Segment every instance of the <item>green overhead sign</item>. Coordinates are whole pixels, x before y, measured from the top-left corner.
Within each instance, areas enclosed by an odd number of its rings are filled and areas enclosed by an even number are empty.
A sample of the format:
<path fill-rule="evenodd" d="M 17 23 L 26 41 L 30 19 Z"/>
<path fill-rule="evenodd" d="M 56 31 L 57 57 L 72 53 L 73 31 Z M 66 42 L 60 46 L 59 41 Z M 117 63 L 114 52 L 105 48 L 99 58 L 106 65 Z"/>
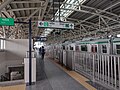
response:
<path fill-rule="evenodd" d="M 14 19 L 12 18 L 4 18 L 0 17 L 0 26 L 14 26 Z"/>
<path fill-rule="evenodd" d="M 74 29 L 74 23 L 64 22 L 54 22 L 50 21 L 52 22 L 48 21 L 38 21 L 38 27 L 41 28 L 52 28 L 65 29 Z"/>

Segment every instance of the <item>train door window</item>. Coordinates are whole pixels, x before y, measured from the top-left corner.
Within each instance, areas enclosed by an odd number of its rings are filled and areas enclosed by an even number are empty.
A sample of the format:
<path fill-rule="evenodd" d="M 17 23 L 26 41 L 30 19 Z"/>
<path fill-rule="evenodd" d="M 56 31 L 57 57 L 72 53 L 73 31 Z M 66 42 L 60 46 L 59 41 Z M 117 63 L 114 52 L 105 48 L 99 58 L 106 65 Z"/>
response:
<path fill-rule="evenodd" d="M 106 45 L 102 45 L 102 53 L 107 53 L 107 46 Z"/>
<path fill-rule="evenodd" d="M 91 52 L 95 52 L 93 53 L 97 52 L 97 46 L 96 45 L 92 45 L 91 50 Z"/>
<path fill-rule="evenodd" d="M 92 45 L 91 50 L 91 52 L 94 52 L 94 47 Z"/>
<path fill-rule="evenodd" d="M 66 48 L 68 51 L 68 46 Z"/>
<path fill-rule="evenodd" d="M 65 46 L 63 46 L 63 50 L 65 50 Z"/>
<path fill-rule="evenodd" d="M 74 47 L 70 46 L 70 50 L 73 50 L 73 48 Z"/>
<path fill-rule="evenodd" d="M 95 44 L 95 52 L 97 52 L 97 46 Z"/>
<path fill-rule="evenodd" d="M 78 51 L 79 51 L 79 46 L 75 46 L 75 50 Z"/>
<path fill-rule="evenodd" d="M 81 51 L 87 51 L 87 45 L 82 45 L 81 47 Z"/>
<path fill-rule="evenodd" d="M 116 45 L 116 50 L 117 54 L 120 54 L 120 45 Z"/>

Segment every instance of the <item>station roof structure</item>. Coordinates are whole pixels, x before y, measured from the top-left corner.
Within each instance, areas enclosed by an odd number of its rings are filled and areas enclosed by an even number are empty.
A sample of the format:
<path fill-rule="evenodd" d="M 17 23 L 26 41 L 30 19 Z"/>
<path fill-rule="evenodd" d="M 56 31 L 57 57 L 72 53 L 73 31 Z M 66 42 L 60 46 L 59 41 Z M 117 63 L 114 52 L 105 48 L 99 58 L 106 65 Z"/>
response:
<path fill-rule="evenodd" d="M 32 36 L 48 36 L 50 41 L 54 39 L 52 38 L 56 38 L 55 42 L 56 41 L 58 40 L 73 39 L 79 39 L 85 37 L 94 37 L 112 35 L 120 33 L 120 0 L 4 0 L 0 0 L 1 2 L 0 9 L 1 13 L 1 17 L 10 17 L 15 19 L 15 21 L 28 21 L 31 17 L 32 21 Z M 28 38 L 28 25 L 22 24 L 15 24 L 15 26 L 1 26 L 0 29 L 0 35 L 1 37 L 12 38 Z M 52 21 L 54 17 L 55 19 L 55 21 L 59 21 L 59 2 L 60 4 L 60 21 L 63 22 L 73 22 L 75 26 L 75 28 L 74 30 L 70 30 L 48 29 L 38 28 L 37 26 L 37 22 L 40 20 L 48 21 Z M 53 9 L 54 6 L 54 11 Z M 3 29 L 4 27 L 4 31 Z"/>

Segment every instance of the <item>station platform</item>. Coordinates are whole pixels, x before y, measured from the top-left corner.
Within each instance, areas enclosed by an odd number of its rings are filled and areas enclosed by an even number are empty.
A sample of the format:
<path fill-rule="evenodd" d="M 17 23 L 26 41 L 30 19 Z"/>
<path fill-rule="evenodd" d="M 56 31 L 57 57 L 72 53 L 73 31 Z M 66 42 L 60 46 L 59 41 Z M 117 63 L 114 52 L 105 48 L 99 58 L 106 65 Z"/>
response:
<path fill-rule="evenodd" d="M 88 81 L 89 81 L 88 79 L 77 73 L 73 71 L 70 71 L 65 68 L 61 66 L 56 62 L 55 61 L 48 58 L 46 58 L 43 60 L 40 59 L 40 56 L 37 56 L 37 81 L 35 85 L 28 86 L 27 85 L 26 90 L 109 90 L 102 87 L 100 88 L 99 89 L 94 87 L 94 86 L 87 82 Z"/>

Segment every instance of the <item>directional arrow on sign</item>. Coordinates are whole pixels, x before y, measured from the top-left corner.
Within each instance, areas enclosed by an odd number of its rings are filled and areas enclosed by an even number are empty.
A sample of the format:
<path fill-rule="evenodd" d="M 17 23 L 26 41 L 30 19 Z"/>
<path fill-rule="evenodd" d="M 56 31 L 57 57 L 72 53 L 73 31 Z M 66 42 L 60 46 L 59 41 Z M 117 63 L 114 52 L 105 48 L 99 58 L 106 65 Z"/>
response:
<path fill-rule="evenodd" d="M 42 26 L 44 24 L 41 22 L 38 24 Z"/>
<path fill-rule="evenodd" d="M 71 28 L 73 27 L 72 23 L 71 26 L 70 24 Z"/>

